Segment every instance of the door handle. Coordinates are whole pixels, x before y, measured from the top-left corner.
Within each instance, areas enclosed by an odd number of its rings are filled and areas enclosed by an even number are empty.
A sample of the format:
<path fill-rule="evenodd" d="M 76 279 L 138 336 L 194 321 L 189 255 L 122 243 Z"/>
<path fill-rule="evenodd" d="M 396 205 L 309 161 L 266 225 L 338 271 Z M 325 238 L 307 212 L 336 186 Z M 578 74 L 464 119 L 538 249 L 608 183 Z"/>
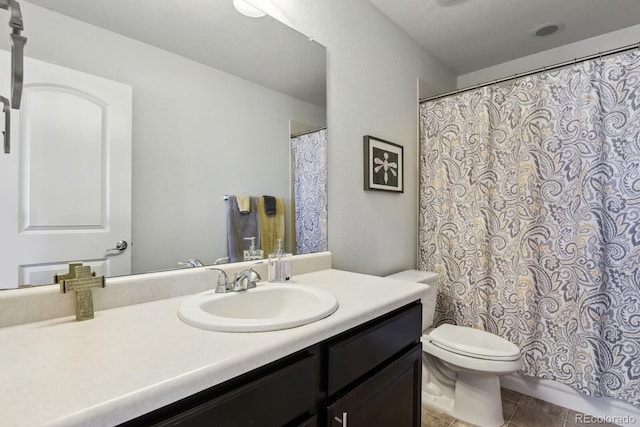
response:
<path fill-rule="evenodd" d="M 106 250 L 105 252 L 118 251 L 123 251 L 127 249 L 128 245 L 128 244 L 125 240 L 121 240 L 117 242 L 115 248 L 111 248 Z"/>

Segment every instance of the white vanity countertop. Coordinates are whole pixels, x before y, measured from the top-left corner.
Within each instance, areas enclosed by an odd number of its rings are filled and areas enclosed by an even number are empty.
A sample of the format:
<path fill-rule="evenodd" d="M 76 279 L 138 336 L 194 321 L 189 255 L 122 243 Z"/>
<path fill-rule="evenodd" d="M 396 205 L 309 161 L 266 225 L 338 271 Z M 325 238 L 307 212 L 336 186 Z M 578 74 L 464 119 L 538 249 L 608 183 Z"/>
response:
<path fill-rule="evenodd" d="M 339 309 L 332 315 L 314 323 L 286 330 L 255 333 L 225 333 L 202 330 L 183 323 L 177 316 L 177 311 L 186 296 L 95 312 L 95 319 L 82 322 L 75 321 L 75 317 L 67 317 L 0 329 L 0 425 L 5 426 L 36 426 L 45 424 L 63 426 L 112 426 L 144 414 L 232 378 L 326 339 L 427 295 L 430 289 L 424 285 L 335 270 L 324 270 L 294 277 L 294 282 L 321 287 L 333 293 L 339 301 Z"/>

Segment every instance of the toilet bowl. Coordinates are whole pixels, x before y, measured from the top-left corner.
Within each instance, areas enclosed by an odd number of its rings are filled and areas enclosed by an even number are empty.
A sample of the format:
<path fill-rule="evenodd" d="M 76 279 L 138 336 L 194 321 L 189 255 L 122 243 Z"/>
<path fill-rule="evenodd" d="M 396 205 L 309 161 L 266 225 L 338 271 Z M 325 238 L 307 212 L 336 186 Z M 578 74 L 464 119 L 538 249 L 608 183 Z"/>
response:
<path fill-rule="evenodd" d="M 522 363 L 520 349 L 509 341 L 491 333 L 472 328 L 447 324 L 441 325 L 434 329 L 430 329 L 435 311 L 435 298 L 423 302 L 423 337 L 422 402 L 463 421 L 484 427 L 494 427 L 504 425 L 500 389 L 499 376 L 509 374 L 521 369 Z M 386 277 L 395 279 L 423 283 L 432 286 L 437 290 L 437 277 L 436 273 L 414 270 L 408 270 Z"/>

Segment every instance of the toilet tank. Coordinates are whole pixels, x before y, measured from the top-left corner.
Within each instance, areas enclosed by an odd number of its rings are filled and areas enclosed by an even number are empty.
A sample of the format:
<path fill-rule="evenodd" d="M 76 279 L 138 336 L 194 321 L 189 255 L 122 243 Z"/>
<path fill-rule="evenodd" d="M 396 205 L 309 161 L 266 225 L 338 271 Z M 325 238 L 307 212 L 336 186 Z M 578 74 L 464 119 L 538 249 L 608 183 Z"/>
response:
<path fill-rule="evenodd" d="M 438 274 L 433 272 L 414 270 L 405 270 L 385 277 L 390 279 L 421 283 L 428 285 L 429 289 L 427 295 L 421 298 L 421 302 L 423 307 L 422 320 L 422 330 L 425 331 L 433 325 L 433 320 L 435 312 L 436 303 L 436 299 L 438 291 Z"/>

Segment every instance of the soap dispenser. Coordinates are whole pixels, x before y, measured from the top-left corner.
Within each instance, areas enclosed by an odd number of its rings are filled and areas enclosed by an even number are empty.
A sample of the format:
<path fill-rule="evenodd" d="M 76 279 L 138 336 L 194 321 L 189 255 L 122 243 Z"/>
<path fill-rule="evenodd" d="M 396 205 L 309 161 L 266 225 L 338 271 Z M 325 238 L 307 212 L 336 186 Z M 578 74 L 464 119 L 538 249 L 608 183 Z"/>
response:
<path fill-rule="evenodd" d="M 291 278 L 291 260 L 292 254 L 288 253 L 284 253 L 282 239 L 278 239 L 278 248 L 275 253 L 269 254 L 268 267 L 268 278 L 269 282 L 288 282 Z"/>
<path fill-rule="evenodd" d="M 244 250 L 244 261 L 261 260 L 264 258 L 264 251 L 261 249 L 256 249 L 255 244 L 255 237 L 249 237 L 243 239 L 252 241 L 250 247 L 248 250 Z"/>

